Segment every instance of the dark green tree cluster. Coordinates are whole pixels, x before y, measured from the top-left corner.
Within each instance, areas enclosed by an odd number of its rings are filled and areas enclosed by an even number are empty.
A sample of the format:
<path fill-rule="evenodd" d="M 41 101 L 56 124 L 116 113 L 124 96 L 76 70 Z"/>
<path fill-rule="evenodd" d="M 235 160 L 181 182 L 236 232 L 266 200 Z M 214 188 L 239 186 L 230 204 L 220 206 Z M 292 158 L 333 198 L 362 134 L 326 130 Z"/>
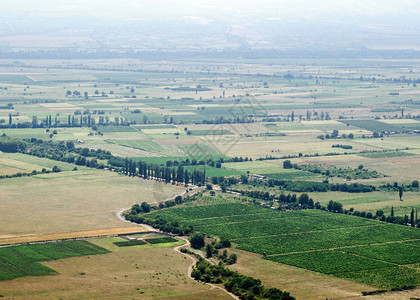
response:
<path fill-rule="evenodd" d="M 222 254 L 219 254 L 219 249 L 216 249 L 214 245 L 212 244 L 206 244 L 205 249 L 206 257 L 209 258 L 214 257 L 218 259 L 219 259 L 219 264 L 223 264 L 230 265 L 235 264 L 237 261 L 237 254 L 233 253 L 229 255 L 228 254 L 227 250 L 225 248 L 222 252 Z"/>
<path fill-rule="evenodd" d="M 166 166 L 171 167 L 176 166 L 174 167 L 181 166 L 208 165 L 212 167 L 221 168 L 222 164 L 222 163 L 229 162 L 242 162 L 244 161 L 253 160 L 246 157 L 245 158 L 241 157 L 227 158 L 221 157 L 217 159 L 214 159 L 210 157 L 205 159 L 200 159 L 194 158 L 190 159 L 188 158 L 184 160 L 169 160 L 165 162 Z"/>
<path fill-rule="evenodd" d="M 136 214 L 143 213 L 149 213 L 151 211 L 151 207 L 148 203 L 144 202 L 142 202 L 141 205 L 137 204 L 134 204 L 129 212 L 134 215 Z"/>
<path fill-rule="evenodd" d="M 389 183 L 382 185 L 381 188 L 386 189 L 389 191 L 398 191 L 400 194 L 400 191 L 404 192 L 405 191 L 414 191 L 418 189 L 419 187 L 419 182 L 418 180 L 414 180 L 410 183 L 412 184 L 400 184 L 397 182 L 392 183 L 394 184 Z"/>
<path fill-rule="evenodd" d="M 2 136 L 1 138 L 0 136 L 0 151 L 11 153 L 21 152 L 26 150 L 27 146 L 27 144 L 26 142 L 10 138 L 6 136 Z"/>
<path fill-rule="evenodd" d="M 356 183 L 349 184 L 345 183 L 341 184 L 338 183 L 334 184 L 330 184 L 327 182 L 301 181 L 297 180 L 293 181 L 287 180 L 269 179 L 268 181 L 253 181 L 253 184 L 261 184 L 266 185 L 272 187 L 277 186 L 283 189 L 294 192 L 319 192 L 336 191 L 352 193 L 363 193 L 375 191 L 376 187 L 372 185 L 368 185 Z"/>
<path fill-rule="evenodd" d="M 343 211 L 343 205 L 341 203 L 331 200 L 330 200 L 327 207 L 328 211 L 339 213 L 342 213 Z"/>
<path fill-rule="evenodd" d="M 338 144 L 334 144 L 333 146 L 332 144 L 332 148 L 336 148 L 349 149 L 353 149 L 353 146 L 349 145 Z"/>
<path fill-rule="evenodd" d="M 252 123 L 255 121 L 251 118 L 253 117 L 250 115 L 244 116 L 246 115 L 242 115 L 232 118 L 226 118 L 222 116 L 212 119 L 208 120 L 209 119 L 202 120 L 202 124 L 225 124 L 244 123 Z"/>
<path fill-rule="evenodd" d="M 160 179 L 168 183 L 183 183 L 187 185 L 191 183 L 197 185 L 204 185 L 206 180 L 205 171 L 199 171 L 195 169 L 191 171 L 185 169 L 181 166 L 174 168 L 169 167 L 156 164 L 147 163 L 143 161 L 136 162 L 136 161 L 126 158 L 124 161 L 123 170 L 126 175 L 131 176 L 139 176 L 146 179 L 149 178 Z M 109 159 L 108 161 L 110 164 L 111 162 Z"/>
<path fill-rule="evenodd" d="M 163 180 L 167 183 L 180 183 L 200 185 L 205 184 L 206 178 L 205 171 L 199 171 L 195 169 L 191 171 L 185 169 L 181 166 L 174 168 L 139 161 L 139 162 L 129 159 L 113 156 L 109 151 L 105 151 L 100 149 L 96 150 L 86 148 L 76 147 L 72 141 L 63 142 L 45 141 L 35 138 L 27 139 L 23 141 L 6 137 L 0 137 L 0 150 L 6 152 L 20 152 L 39 157 L 43 157 L 55 160 L 96 168 L 106 168 L 103 163 L 98 162 L 98 160 L 107 160 L 108 164 L 112 167 L 122 171 L 127 175 L 132 176 L 139 176 L 146 179 L 150 177 Z M 74 155 L 70 153 L 79 154 Z"/>
<path fill-rule="evenodd" d="M 197 249 L 201 249 L 205 244 L 205 238 L 203 234 L 199 233 L 196 233 L 192 235 L 189 240 L 192 248 Z"/>
<path fill-rule="evenodd" d="M 32 172 L 28 173 L 19 172 L 15 174 L 1 175 L 0 174 L 0 179 L 7 178 L 12 178 L 28 176 L 32 176 L 40 174 L 47 174 L 53 172 L 61 172 L 61 168 L 60 170 L 57 166 L 54 166 L 52 170 L 46 170 L 44 167 L 41 171 L 33 170 Z"/>
<path fill-rule="evenodd" d="M 144 202 L 140 205 L 135 203 L 130 210 L 124 215 L 126 219 L 136 223 L 153 222 L 152 218 L 148 217 L 146 218 L 143 214 L 147 213 L 153 210 L 154 211 L 175 206 L 187 202 L 191 202 L 197 200 L 197 198 L 201 193 L 190 196 L 186 196 L 184 199 L 182 196 L 176 196 L 174 200 L 165 201 L 160 203 L 156 206 L 155 205 L 151 206 Z M 168 231 L 167 232 L 177 233 L 178 232 Z M 145 223 L 151 225 L 153 224 Z"/>
<path fill-rule="evenodd" d="M 384 221 L 390 223 L 394 223 L 396 224 L 414 227 L 420 227 L 420 221 L 418 218 L 417 213 L 418 212 L 413 209 L 411 210 L 410 215 L 399 216 L 395 216 L 394 213 L 394 209 L 395 208 L 391 207 L 390 215 L 386 216 L 383 212 L 384 211 L 377 211 L 375 218 L 381 221 Z M 377 216 L 379 212 L 380 216 Z"/>
<path fill-rule="evenodd" d="M 241 299 L 251 300 L 258 299 L 270 299 L 289 300 L 296 299 L 287 292 L 274 288 L 267 289 L 262 285 L 260 280 L 247 276 L 245 276 L 235 271 L 233 271 L 220 265 L 213 265 L 201 258 L 197 263 L 195 268 L 192 272 L 192 277 L 197 280 L 210 283 L 221 284 L 230 292 L 236 295 Z"/>
<path fill-rule="evenodd" d="M 207 258 L 214 257 L 218 258 L 220 262 L 230 265 L 236 263 L 237 259 L 237 255 L 236 254 L 232 254 L 228 256 L 227 251 L 227 249 L 223 250 L 222 254 L 219 254 L 219 250 L 225 248 L 229 248 L 231 247 L 231 243 L 227 238 L 223 237 L 218 241 L 215 240 L 208 244 L 206 244 L 205 248 L 206 256 Z"/>
<path fill-rule="evenodd" d="M 181 235 L 189 235 L 193 230 L 193 226 L 185 226 L 181 225 L 176 221 L 169 221 L 162 218 L 158 214 L 154 217 L 148 217 L 148 215 L 136 214 L 129 213 L 125 215 L 125 218 L 130 221 L 140 224 L 147 224 L 164 232 L 166 232 Z"/>
<path fill-rule="evenodd" d="M 239 179 L 234 177 L 225 177 L 221 176 L 217 177 L 215 176 L 211 178 L 212 185 L 213 184 L 218 184 L 222 187 L 220 188 L 226 187 L 237 184 L 239 183 Z"/>
<path fill-rule="evenodd" d="M 280 195 L 276 194 L 271 194 L 267 191 L 251 190 L 243 190 L 231 189 L 231 191 L 242 194 L 241 195 L 256 199 L 260 199 L 266 201 L 277 201 L 280 205 L 278 209 L 282 210 L 283 209 L 290 209 L 294 210 L 303 209 L 314 209 L 315 205 L 313 199 L 309 197 L 308 193 L 303 193 L 298 196 L 295 194 L 287 194 L 281 193 Z M 254 200 L 253 203 L 258 204 Z"/>
<path fill-rule="evenodd" d="M 331 212 L 337 213 L 341 213 L 355 216 L 364 218 L 373 219 L 384 222 L 414 227 L 420 227 L 420 219 L 417 218 L 417 212 L 412 209 L 410 215 L 399 216 L 395 216 L 393 206 L 391 209 L 390 215 L 386 216 L 382 210 L 377 210 L 375 214 L 368 212 L 354 210 L 354 208 L 347 209 L 343 209 L 343 205 L 338 202 L 330 200 L 326 209 L 317 202 L 315 205 L 315 209 L 327 210 Z"/>
<path fill-rule="evenodd" d="M 326 168 L 316 164 L 304 164 L 300 165 L 296 164 L 292 164 L 293 169 L 301 170 L 317 174 L 321 174 L 330 177 L 339 177 L 349 179 L 347 180 L 354 179 L 364 179 L 377 178 L 382 176 L 376 171 L 370 171 L 364 168 L 363 165 L 359 165 L 359 167 L 353 169 L 348 167 L 346 168 L 338 168 L 334 166 L 330 166 Z"/>
<path fill-rule="evenodd" d="M 34 138 L 25 140 L 27 150 L 23 149 L 19 152 L 39 157 L 44 157 L 49 159 L 71 163 L 78 165 L 82 165 L 94 168 L 104 169 L 105 165 L 98 162 L 96 158 L 88 159 L 82 155 L 75 155 L 70 153 L 76 149 L 71 141 L 66 143 L 62 141 L 58 142 L 50 141 L 45 141 Z M 83 151 L 80 152 L 83 154 Z"/>

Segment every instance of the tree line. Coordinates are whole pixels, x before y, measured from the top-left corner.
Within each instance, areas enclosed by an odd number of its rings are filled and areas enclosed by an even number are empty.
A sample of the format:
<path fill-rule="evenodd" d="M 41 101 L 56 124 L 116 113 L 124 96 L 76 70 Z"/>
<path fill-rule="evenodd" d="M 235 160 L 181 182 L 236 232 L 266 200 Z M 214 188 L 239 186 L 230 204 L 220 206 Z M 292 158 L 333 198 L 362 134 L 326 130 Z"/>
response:
<path fill-rule="evenodd" d="M 213 265 L 201 258 L 197 263 L 191 274 L 194 279 L 199 281 L 217 284 L 223 284 L 226 290 L 236 295 L 241 299 L 268 299 L 272 300 L 276 299 L 283 300 L 291 300 L 296 299 L 291 296 L 289 292 L 283 291 L 276 288 L 268 288 L 264 287 L 259 279 L 243 275 L 237 272 L 220 265 Z"/>
<path fill-rule="evenodd" d="M 363 193 L 375 191 L 376 187 L 372 185 L 368 185 L 364 184 L 356 183 L 349 184 L 345 183 L 340 184 L 340 183 L 331 184 L 325 181 L 324 182 L 306 181 L 279 180 L 277 179 L 270 179 L 267 181 L 258 181 L 254 180 L 253 183 L 257 185 L 258 184 L 266 185 L 270 187 L 276 186 L 282 189 L 294 192 L 319 192 L 336 191 L 352 193 Z"/>
<path fill-rule="evenodd" d="M 130 176 L 138 176 L 146 179 L 151 178 L 165 181 L 167 183 L 183 183 L 187 185 L 191 183 L 197 185 L 204 185 L 206 180 L 206 172 L 195 169 L 191 170 L 184 169 L 182 166 L 178 167 L 170 167 L 124 158 L 114 156 L 108 151 L 76 147 L 72 141 L 63 142 L 45 141 L 34 138 L 22 140 L 14 139 L 4 136 L 0 138 L 0 150 L 6 152 L 18 152 L 40 157 L 50 158 L 49 159 L 82 165 L 95 168 L 103 169 L 107 167 Z M 106 164 L 102 162 L 103 160 L 107 160 Z"/>

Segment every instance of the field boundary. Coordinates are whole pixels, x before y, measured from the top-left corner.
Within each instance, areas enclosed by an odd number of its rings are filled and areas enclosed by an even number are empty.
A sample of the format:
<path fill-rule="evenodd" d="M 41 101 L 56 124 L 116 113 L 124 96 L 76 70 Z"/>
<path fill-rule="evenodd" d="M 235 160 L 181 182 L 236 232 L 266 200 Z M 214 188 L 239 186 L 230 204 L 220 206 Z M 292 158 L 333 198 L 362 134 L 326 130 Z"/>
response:
<path fill-rule="evenodd" d="M 87 238 L 123 235 L 141 233 L 146 233 L 150 231 L 149 229 L 141 225 L 136 226 L 138 227 L 125 227 L 105 229 L 83 231 L 62 233 L 41 235 L 23 236 L 12 237 L 0 239 L 0 247 L 3 247 L 13 245 L 17 245 L 26 243 L 43 242 L 49 242 L 59 240 L 61 240 Z"/>

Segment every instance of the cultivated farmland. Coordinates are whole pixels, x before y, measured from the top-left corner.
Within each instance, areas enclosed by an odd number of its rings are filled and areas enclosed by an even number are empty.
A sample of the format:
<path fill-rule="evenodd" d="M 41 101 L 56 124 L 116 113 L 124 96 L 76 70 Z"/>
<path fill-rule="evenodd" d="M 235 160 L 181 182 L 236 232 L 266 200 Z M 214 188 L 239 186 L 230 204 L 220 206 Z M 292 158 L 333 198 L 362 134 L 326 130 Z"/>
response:
<path fill-rule="evenodd" d="M 55 271 L 39 263 L 40 262 L 78 256 L 102 254 L 109 253 L 109 251 L 86 241 L 65 241 L 61 242 L 40 244 L 32 244 L 12 247 L 0 248 L 0 280 L 8 280 L 25 276 L 40 276 L 57 274 Z"/>
<path fill-rule="evenodd" d="M 255 206 L 236 203 L 229 204 L 207 205 L 168 209 L 152 213 L 146 216 L 152 218 L 158 215 L 161 218 L 178 222 L 182 225 L 190 225 L 196 230 L 214 236 L 225 237 L 230 239 L 237 244 L 237 248 L 262 255 L 267 259 L 335 276 L 353 280 L 380 288 L 399 288 L 405 286 L 415 286 L 420 284 L 420 273 L 416 270 L 411 268 L 410 264 L 420 263 L 419 248 L 414 243 L 420 242 L 420 233 L 417 229 L 391 224 L 382 223 L 374 220 L 316 210 L 305 210 L 286 212 L 280 212 Z M 395 272 L 401 275 L 394 277 L 386 275 Z"/>

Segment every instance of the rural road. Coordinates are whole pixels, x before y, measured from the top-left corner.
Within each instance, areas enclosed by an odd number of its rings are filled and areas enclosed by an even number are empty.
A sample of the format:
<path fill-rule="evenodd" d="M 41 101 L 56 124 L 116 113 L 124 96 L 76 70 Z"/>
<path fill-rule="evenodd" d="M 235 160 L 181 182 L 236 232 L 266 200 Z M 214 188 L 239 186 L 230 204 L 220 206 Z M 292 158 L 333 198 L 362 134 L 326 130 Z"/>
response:
<path fill-rule="evenodd" d="M 131 209 L 131 207 L 127 208 L 125 208 L 117 212 L 116 213 L 116 217 L 121 221 L 130 223 L 138 225 L 140 225 L 140 224 L 134 223 L 129 221 L 125 219 L 122 215 L 125 211 L 127 211 Z M 154 205 L 156 204 L 174 200 L 177 196 L 183 196 L 188 192 L 184 191 L 182 193 L 176 196 L 171 197 L 163 201 L 157 201 L 149 203 L 150 205 Z M 193 195 L 199 191 L 194 191 L 199 188 L 197 187 L 199 186 L 194 186 L 193 185 L 192 190 L 190 195 Z M 142 226 L 153 231 L 157 231 L 154 228 L 145 224 L 141 224 L 141 227 Z"/>
<path fill-rule="evenodd" d="M 192 280 L 195 280 L 191 275 L 193 269 L 197 261 L 196 257 L 187 253 L 183 253 L 179 250 L 184 247 L 190 248 L 190 243 L 188 239 L 183 237 L 176 237 L 185 241 L 185 244 L 175 247 L 174 250 L 175 251 L 191 259 L 192 262 L 188 268 L 187 273 L 187 277 Z M 121 215 L 128 210 L 132 208 L 126 208 L 121 210 L 116 213 L 116 217 L 120 220 L 124 222 L 132 223 L 133 224 L 140 225 L 150 231 L 159 232 L 159 230 L 149 225 L 145 224 L 138 224 L 127 220 Z M 204 283 L 213 288 L 219 289 L 226 293 L 234 299 L 239 300 L 239 297 L 228 291 L 222 287 L 209 283 Z M 174 200 L 176 196 L 167 199 L 163 202 Z M 185 191 L 178 196 L 184 196 L 186 192 Z M 199 187 L 196 186 L 192 188 L 194 190 Z M 148 203 L 151 204 L 156 204 L 159 202 Z"/>
<path fill-rule="evenodd" d="M 190 244 L 189 240 L 183 237 L 178 237 L 186 242 L 186 244 L 181 245 L 174 248 L 175 251 L 185 256 L 190 258 L 192 261 L 191 265 L 188 267 L 187 276 L 190 280 L 195 280 L 191 275 L 193 269 L 197 261 L 196 257 L 190 254 L 181 252 L 180 249 L 184 247 L 190 248 Z M 222 287 L 209 283 L 205 283 L 208 285 L 213 288 L 215 288 L 219 289 L 223 291 L 229 295 L 234 299 L 239 300 L 239 297 L 238 297 L 232 293 L 231 293 Z"/>

